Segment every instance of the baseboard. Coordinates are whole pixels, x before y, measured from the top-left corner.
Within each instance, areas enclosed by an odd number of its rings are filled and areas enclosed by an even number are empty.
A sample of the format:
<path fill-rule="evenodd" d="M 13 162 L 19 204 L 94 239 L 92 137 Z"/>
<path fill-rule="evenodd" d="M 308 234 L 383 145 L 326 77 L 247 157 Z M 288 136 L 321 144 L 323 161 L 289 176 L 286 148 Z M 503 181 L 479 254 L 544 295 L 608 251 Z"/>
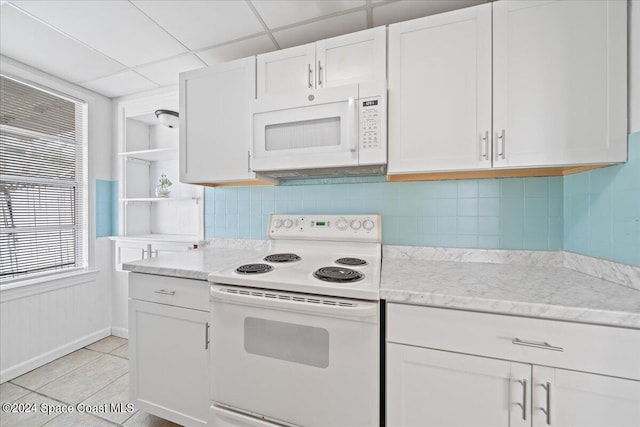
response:
<path fill-rule="evenodd" d="M 26 361 L 5 369 L 0 372 L 0 384 L 8 381 L 59 358 L 110 335 L 111 333 L 111 328 L 105 328 L 85 336 L 47 352 Z"/>
<path fill-rule="evenodd" d="M 128 339 L 129 335 L 128 333 L 128 329 L 123 328 L 119 327 L 112 327 L 111 330 L 111 335 L 112 335 L 123 338 Z"/>

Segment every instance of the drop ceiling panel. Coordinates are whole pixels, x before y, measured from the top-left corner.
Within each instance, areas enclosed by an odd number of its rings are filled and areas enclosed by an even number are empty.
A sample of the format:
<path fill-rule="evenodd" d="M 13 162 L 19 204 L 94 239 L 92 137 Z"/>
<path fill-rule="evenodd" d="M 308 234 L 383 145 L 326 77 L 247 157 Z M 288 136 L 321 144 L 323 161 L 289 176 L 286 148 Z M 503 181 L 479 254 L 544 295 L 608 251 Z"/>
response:
<path fill-rule="evenodd" d="M 143 76 L 151 80 L 161 86 L 174 85 L 179 84 L 178 73 L 204 67 L 205 64 L 193 54 L 185 54 L 163 61 L 148 65 L 137 67 L 136 71 Z"/>
<path fill-rule="evenodd" d="M 125 1 L 61 1 L 16 1 L 12 3 L 71 37 L 81 41 L 129 67 L 155 61 L 187 51 L 183 46 L 130 3 Z"/>
<path fill-rule="evenodd" d="M 276 50 L 276 46 L 268 35 L 264 35 L 249 39 L 206 50 L 198 53 L 198 56 L 209 65 L 213 65 L 233 60 L 268 52 Z"/>
<path fill-rule="evenodd" d="M 485 3 L 487 1 L 471 0 L 431 0 L 427 1 L 423 0 L 400 0 L 381 5 L 377 4 L 372 10 L 373 18 L 373 26 L 388 25 L 394 23 L 408 20 L 467 7 Z"/>
<path fill-rule="evenodd" d="M 231 0 L 207 1 L 149 1 L 134 1 L 135 5 L 192 50 L 209 47 L 265 31 L 262 25 L 245 1 Z"/>
<path fill-rule="evenodd" d="M 159 87 L 133 71 L 125 71 L 120 73 L 81 84 L 83 86 L 109 97 L 117 97 L 149 90 Z"/>
<path fill-rule="evenodd" d="M 22 12 L 7 4 L 3 4 L 0 8 L 0 53 L 6 56 L 49 73 L 65 80 L 75 83 L 95 79 L 99 77 L 115 73 L 124 69 L 122 65 L 87 47 L 72 40 Z"/>
<path fill-rule="evenodd" d="M 319 40 L 349 33 L 366 29 L 367 27 L 366 11 L 360 11 L 321 20 L 273 33 L 276 40 L 282 48 L 292 47 Z"/>
<path fill-rule="evenodd" d="M 363 6 L 367 3 L 363 0 L 343 0 L 321 1 L 278 0 L 253 0 L 252 3 L 268 27 L 271 29 L 304 21 Z"/>

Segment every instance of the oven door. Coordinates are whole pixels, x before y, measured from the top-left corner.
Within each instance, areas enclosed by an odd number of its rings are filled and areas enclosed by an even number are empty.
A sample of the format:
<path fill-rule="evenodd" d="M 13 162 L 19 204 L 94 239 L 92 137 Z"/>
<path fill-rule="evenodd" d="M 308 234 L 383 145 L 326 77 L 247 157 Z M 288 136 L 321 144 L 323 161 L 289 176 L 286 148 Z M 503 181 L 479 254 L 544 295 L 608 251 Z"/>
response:
<path fill-rule="evenodd" d="M 300 92 L 295 94 L 269 97 L 253 101 L 252 113 L 252 157 L 251 166 L 254 171 L 261 172 L 298 169 L 358 166 L 358 116 L 357 111 L 358 85 L 325 89 L 317 91 Z"/>
<path fill-rule="evenodd" d="M 373 302 L 314 296 L 284 292 L 253 289 L 214 284 L 211 288 L 211 323 L 212 327 L 211 374 L 211 397 L 214 404 L 261 419 L 287 425 L 312 426 L 377 426 L 379 422 L 379 303 Z"/>

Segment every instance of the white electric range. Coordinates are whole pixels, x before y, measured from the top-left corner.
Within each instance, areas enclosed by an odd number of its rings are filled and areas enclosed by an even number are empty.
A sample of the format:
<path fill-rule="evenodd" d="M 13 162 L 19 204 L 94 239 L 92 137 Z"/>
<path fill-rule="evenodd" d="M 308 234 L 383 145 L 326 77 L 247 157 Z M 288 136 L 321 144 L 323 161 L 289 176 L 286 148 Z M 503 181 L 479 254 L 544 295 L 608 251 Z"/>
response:
<path fill-rule="evenodd" d="M 381 261 L 381 218 L 377 215 L 271 215 L 268 230 L 271 249 L 261 256 L 209 275 L 211 286 L 211 370 L 212 426 L 374 426 L 379 424 L 380 363 L 379 359 L 380 327 L 379 288 Z"/>

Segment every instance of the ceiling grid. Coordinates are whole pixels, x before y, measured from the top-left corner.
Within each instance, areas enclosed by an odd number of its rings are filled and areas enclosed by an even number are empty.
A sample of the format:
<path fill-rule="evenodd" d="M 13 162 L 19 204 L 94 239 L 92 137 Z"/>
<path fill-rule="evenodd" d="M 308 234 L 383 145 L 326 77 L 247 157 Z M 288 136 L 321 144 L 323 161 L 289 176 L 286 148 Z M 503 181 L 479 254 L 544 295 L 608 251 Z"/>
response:
<path fill-rule="evenodd" d="M 218 0 L 214 1 L 174 0 L 150 0 L 72 1 L 52 0 L 45 2 L 18 0 L 3 0 L 0 4 L 0 54 L 90 89 L 109 97 L 117 97 L 178 84 L 178 73 L 240 58 L 263 53 L 395 22 L 483 3 L 487 0 Z M 32 34 L 40 38 L 33 41 Z"/>

